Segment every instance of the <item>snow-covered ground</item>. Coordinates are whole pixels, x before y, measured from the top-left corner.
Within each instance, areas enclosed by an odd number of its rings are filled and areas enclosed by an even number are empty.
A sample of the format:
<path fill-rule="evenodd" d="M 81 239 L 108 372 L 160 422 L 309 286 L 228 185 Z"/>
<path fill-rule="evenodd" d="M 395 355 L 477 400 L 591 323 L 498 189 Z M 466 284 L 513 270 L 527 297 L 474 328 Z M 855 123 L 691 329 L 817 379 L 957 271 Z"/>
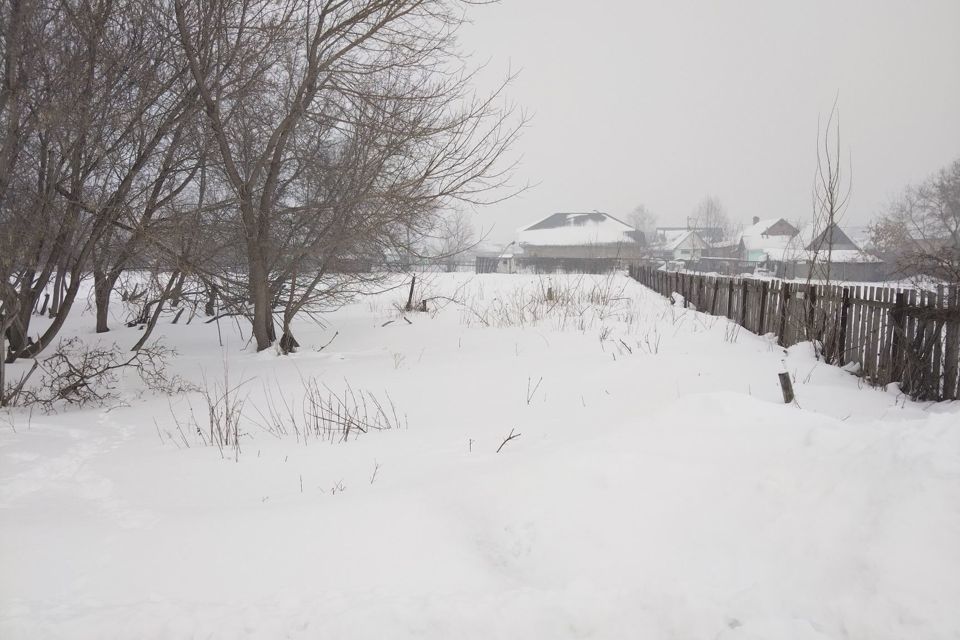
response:
<path fill-rule="evenodd" d="M 190 407 L 203 428 L 206 410 L 200 393 L 171 397 L 143 393 L 132 379 L 119 389 L 122 404 L 46 415 L 0 414 L 0 639 L 55 638 L 476 638 L 943 639 L 960 637 L 960 405 L 916 404 L 814 360 L 807 344 L 785 351 L 722 320 L 683 310 L 628 279 L 449 274 L 427 277 L 425 295 L 455 298 L 437 313 L 398 315 L 404 288 L 367 298 L 322 318 L 329 326 L 297 325 L 302 351 L 287 357 L 244 349 L 247 328 L 226 320 L 219 327 L 227 345 L 220 349 L 216 324 L 162 325 L 158 332 L 180 352 L 171 368 L 194 382 L 214 386 L 226 371 L 245 403 L 240 452 L 202 445 L 205 437 L 187 427 Z M 269 433 L 265 428 L 266 396 L 298 408 L 307 383 L 333 392 L 371 393 L 396 407 L 395 429 L 353 433 L 345 443 Z M 96 337 L 89 316 L 73 318 L 68 334 L 131 346 L 140 333 L 113 321 L 114 332 Z M 782 405 L 776 373 L 784 366 L 794 375 L 798 405 Z"/>

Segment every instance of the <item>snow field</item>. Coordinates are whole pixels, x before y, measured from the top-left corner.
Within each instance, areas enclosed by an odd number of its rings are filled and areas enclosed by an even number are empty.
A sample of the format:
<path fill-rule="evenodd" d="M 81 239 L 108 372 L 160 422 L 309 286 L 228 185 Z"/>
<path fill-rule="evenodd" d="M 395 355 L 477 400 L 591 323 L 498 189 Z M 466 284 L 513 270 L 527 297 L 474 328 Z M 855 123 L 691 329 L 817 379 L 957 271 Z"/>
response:
<path fill-rule="evenodd" d="M 407 295 L 403 286 L 323 316 L 328 325 L 297 324 L 302 351 L 287 358 L 245 349 L 237 324 L 220 322 L 227 346 L 220 350 L 215 324 L 160 325 L 166 343 L 180 351 L 170 368 L 195 383 L 222 379 L 225 365 L 246 404 L 239 455 L 204 445 L 199 434 L 176 432 L 192 406 L 201 426 L 205 409 L 200 394 L 158 398 L 124 381 L 122 405 L 45 415 L 10 414 L 0 434 L 0 638 L 724 638 L 955 638 L 960 631 L 960 408 L 906 402 L 894 391 L 861 388 L 854 376 L 815 361 L 807 344 L 784 351 L 771 341 L 670 303 L 621 275 L 606 277 L 423 274 L 417 296 L 430 298 L 431 313 L 397 314 Z M 348 387 L 391 398 L 402 418 L 401 428 L 356 434 L 343 443 L 271 434 L 256 423 L 268 389 L 297 407 L 310 378 L 340 394 Z M 139 333 L 123 327 L 97 337 L 90 317 L 77 317 L 68 331 L 85 339 L 133 344 Z M 781 404 L 776 374 L 784 367 L 794 375 L 798 406 Z M 521 434 L 496 451 L 512 429 Z"/>

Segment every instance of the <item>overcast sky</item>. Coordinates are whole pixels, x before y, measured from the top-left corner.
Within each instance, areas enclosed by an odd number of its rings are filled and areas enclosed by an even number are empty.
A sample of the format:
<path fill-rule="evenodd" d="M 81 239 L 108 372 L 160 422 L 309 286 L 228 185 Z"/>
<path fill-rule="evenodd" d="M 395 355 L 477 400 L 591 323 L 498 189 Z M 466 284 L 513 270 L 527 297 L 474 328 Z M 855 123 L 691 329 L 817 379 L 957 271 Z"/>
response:
<path fill-rule="evenodd" d="M 657 214 L 661 223 L 681 223 L 705 194 L 717 195 L 734 221 L 748 221 L 754 216 L 807 220 L 811 214 L 811 185 L 815 168 L 818 116 L 826 117 L 838 91 L 842 147 L 852 160 L 853 192 L 846 219 L 849 224 L 864 224 L 907 183 L 919 181 L 960 155 L 960 0 L 802 0 L 695 0 L 629 1 L 505 0 L 497 5 L 476 7 L 460 37 L 462 46 L 473 53 L 475 62 L 490 61 L 480 83 L 490 85 L 509 68 L 522 70 L 508 94 L 533 117 L 517 150 L 523 157 L 516 181 L 537 184 L 523 196 L 482 210 L 476 219 L 485 229 L 495 224 L 491 239 L 512 240 L 515 229 L 557 211 L 603 211 L 624 217 L 640 202 Z"/>

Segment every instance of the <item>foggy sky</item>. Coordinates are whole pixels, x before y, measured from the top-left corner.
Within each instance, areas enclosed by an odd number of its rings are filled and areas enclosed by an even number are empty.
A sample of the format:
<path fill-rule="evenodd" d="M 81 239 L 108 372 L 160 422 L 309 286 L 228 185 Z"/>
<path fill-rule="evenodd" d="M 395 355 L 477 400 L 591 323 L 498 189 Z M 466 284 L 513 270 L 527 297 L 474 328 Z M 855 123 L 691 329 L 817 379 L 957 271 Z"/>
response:
<path fill-rule="evenodd" d="M 480 89 L 489 88 L 510 69 L 522 71 L 507 93 L 533 117 L 516 151 L 524 156 L 514 182 L 537 184 L 523 196 L 480 210 L 475 219 L 496 240 L 512 240 L 516 228 L 556 211 L 600 210 L 623 216 L 642 202 L 665 223 L 681 223 L 705 194 L 717 195 L 734 221 L 747 222 L 754 216 L 807 220 L 811 215 L 811 188 L 816 162 L 818 116 L 825 118 L 838 92 L 842 148 L 852 164 L 853 192 L 845 219 L 848 224 L 864 224 L 907 183 L 919 181 L 960 155 L 960 0 L 874 1 L 831 0 L 629 1 L 504 0 L 500 5 L 474 7 L 459 41 L 475 63 L 488 63 L 480 78 Z"/>

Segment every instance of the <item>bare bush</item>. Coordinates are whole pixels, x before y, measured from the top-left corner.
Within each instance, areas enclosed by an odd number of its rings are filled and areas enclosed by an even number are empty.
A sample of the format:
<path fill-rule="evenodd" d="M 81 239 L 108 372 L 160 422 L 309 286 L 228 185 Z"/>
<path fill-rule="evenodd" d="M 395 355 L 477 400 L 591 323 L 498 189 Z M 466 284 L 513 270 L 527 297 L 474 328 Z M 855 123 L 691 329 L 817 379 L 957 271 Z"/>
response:
<path fill-rule="evenodd" d="M 86 345 L 75 337 L 60 341 L 55 351 L 43 360 L 35 360 L 31 369 L 14 385 L 5 390 L 4 399 L 9 405 L 36 406 L 49 413 L 63 407 L 103 406 L 118 399 L 117 388 L 122 372 L 133 371 L 147 389 L 169 394 L 179 393 L 192 389 L 191 385 L 178 376 L 170 376 L 166 370 L 167 362 L 176 352 L 157 342 L 130 355 L 115 344 L 107 347 Z M 35 372 L 40 374 L 36 384 L 29 384 Z"/>
<path fill-rule="evenodd" d="M 615 321 L 634 327 L 636 320 L 636 299 L 624 294 L 628 282 L 614 273 L 600 278 L 585 276 L 566 276 L 542 277 L 531 287 L 519 286 L 504 294 L 487 300 L 481 288 L 463 292 L 461 303 L 462 308 L 461 321 L 468 325 L 479 323 L 484 326 L 503 327 L 549 326 L 554 329 L 587 331 L 595 328 L 602 329 L 606 322 Z"/>
<path fill-rule="evenodd" d="M 265 431 L 278 436 L 285 436 L 293 432 L 297 439 L 305 444 L 312 440 L 331 442 L 346 442 L 351 438 L 374 431 L 389 430 L 407 426 L 406 416 L 401 419 L 390 396 L 385 391 L 383 400 L 372 392 L 365 390 L 356 390 L 346 381 L 343 392 L 337 392 L 313 377 L 302 379 L 304 393 L 298 406 L 285 397 L 278 385 L 279 401 L 268 388 L 266 394 L 265 411 L 259 411 L 261 420 L 257 422 Z"/>

